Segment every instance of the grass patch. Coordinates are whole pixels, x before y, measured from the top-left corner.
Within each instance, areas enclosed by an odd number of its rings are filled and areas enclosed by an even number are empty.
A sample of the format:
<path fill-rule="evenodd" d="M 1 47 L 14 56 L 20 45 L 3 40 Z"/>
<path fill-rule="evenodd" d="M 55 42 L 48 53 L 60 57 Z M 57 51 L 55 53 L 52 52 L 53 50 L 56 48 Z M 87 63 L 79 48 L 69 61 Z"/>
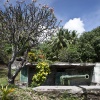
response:
<path fill-rule="evenodd" d="M 0 65 L 0 84 L 5 85 L 9 84 L 8 83 L 7 76 L 7 69 L 4 65 Z M 15 83 L 18 82 L 19 82 L 20 78 L 20 72 L 15 79 Z M 12 72 L 14 73 L 15 71 L 13 68 Z"/>
<path fill-rule="evenodd" d="M 7 76 L 7 68 L 5 66 L 1 65 L 0 66 L 0 78 Z"/>
<path fill-rule="evenodd" d="M 5 78 L 0 78 L 0 84 L 5 85 L 6 85 L 8 84 L 6 76 Z"/>
<path fill-rule="evenodd" d="M 7 69 L 4 65 L 0 65 L 0 84 L 5 85 L 8 83 L 7 80 Z"/>

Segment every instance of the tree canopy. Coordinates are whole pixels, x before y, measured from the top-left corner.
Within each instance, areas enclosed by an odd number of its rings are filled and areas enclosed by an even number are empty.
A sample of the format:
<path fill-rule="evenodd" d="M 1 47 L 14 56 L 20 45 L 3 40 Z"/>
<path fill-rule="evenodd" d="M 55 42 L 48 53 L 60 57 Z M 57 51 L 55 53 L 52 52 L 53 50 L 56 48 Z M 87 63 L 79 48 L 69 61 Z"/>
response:
<path fill-rule="evenodd" d="M 58 61 L 71 62 L 75 63 L 73 62 L 99 62 L 100 60 L 100 27 L 98 27 L 94 29 L 93 30 L 88 32 L 84 32 L 79 38 L 77 34 L 75 31 L 71 31 L 73 32 L 64 29 L 60 29 L 56 34 L 56 35 L 51 38 L 51 40 L 46 43 L 44 43 L 45 45 L 45 50 L 44 48 L 42 49 L 46 52 L 47 58 L 53 61 L 57 60 Z M 42 45 L 43 47 L 43 44 Z"/>
<path fill-rule="evenodd" d="M 92 30 L 93 31 L 83 33 L 79 39 L 79 46 L 81 47 L 79 47 L 81 55 L 81 59 L 84 61 L 99 62 L 100 60 L 100 27 L 98 27 Z"/>
<path fill-rule="evenodd" d="M 27 62 L 27 55 L 31 48 L 36 46 L 40 41 L 38 40 L 42 39 L 39 37 L 43 37 L 42 38 L 43 41 L 46 37 L 50 36 L 57 27 L 58 26 L 57 21 L 57 19 L 54 14 L 54 10 L 53 9 L 48 7 L 47 5 L 43 6 L 41 5 L 37 6 L 35 0 L 34 0 L 29 4 L 24 3 L 26 2 L 19 2 L 17 1 L 15 5 L 9 3 L 9 2 L 5 5 L 3 10 L 0 10 L 0 37 L 2 38 L 3 44 L 4 45 L 8 44 L 11 48 L 11 55 L 10 55 L 7 63 L 8 69 L 8 78 L 10 83 L 14 83 L 14 80 L 16 76 L 17 76 L 19 72 L 24 66 Z M 20 53 L 22 53 L 23 51 L 23 58 L 22 62 L 18 68 L 15 72 L 16 73 L 12 74 L 11 67 L 11 66 Z"/>

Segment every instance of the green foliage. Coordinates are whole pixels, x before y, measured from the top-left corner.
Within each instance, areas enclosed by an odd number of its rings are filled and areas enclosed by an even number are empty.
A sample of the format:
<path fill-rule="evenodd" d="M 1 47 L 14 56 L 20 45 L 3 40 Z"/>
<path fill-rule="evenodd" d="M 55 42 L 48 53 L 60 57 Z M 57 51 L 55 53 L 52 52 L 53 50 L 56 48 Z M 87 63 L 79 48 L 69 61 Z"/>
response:
<path fill-rule="evenodd" d="M 49 64 L 46 62 L 39 62 L 36 67 L 37 71 L 37 73 L 33 76 L 31 86 L 34 87 L 42 85 L 45 81 L 48 74 L 50 74 Z"/>
<path fill-rule="evenodd" d="M 42 44 L 40 45 L 42 45 L 41 48 L 44 52 L 46 56 L 46 58 L 50 60 L 55 61 L 59 60 L 59 54 L 60 56 L 59 52 L 62 50 L 64 49 L 62 48 L 66 48 L 66 49 L 70 47 L 70 45 L 76 45 L 78 40 L 77 37 L 76 32 L 74 31 L 71 32 L 67 30 L 61 29 L 56 33 L 56 34 L 51 37 L 51 40 L 49 40 L 46 42 Z M 64 59 L 66 59 L 65 57 Z"/>
<path fill-rule="evenodd" d="M 11 49 L 11 46 L 6 43 L 5 45 L 4 42 L 2 42 L 2 44 L 0 43 L 0 45 L 1 47 L 0 47 L 0 57 L 1 59 L 4 63 L 7 63 L 12 51 Z M 2 40 L 3 41 L 3 40 Z"/>
<path fill-rule="evenodd" d="M 83 62 L 96 62 L 100 61 L 100 27 L 96 27 L 98 28 L 91 30 L 93 31 L 83 33 L 80 37 L 79 40 L 79 51 L 81 55 L 81 58 Z"/>
<path fill-rule="evenodd" d="M 45 42 L 41 44 L 40 44 L 39 48 L 43 51 L 43 53 L 45 56 L 47 60 L 55 61 L 56 59 L 55 54 L 52 50 L 53 47 L 52 42 L 53 41 L 47 41 Z"/>
<path fill-rule="evenodd" d="M 100 27 L 97 28 L 89 32 L 87 32 L 83 33 L 80 37 L 77 37 L 77 35 L 75 31 L 70 32 L 70 31 L 62 29 L 59 30 L 56 34 L 57 35 L 52 36 L 51 40 L 46 41 L 48 42 L 43 43 L 41 48 L 45 54 L 47 58 L 48 59 L 53 61 L 57 61 L 72 62 L 99 62 L 100 60 Z"/>
<path fill-rule="evenodd" d="M 35 50 L 30 50 L 32 51 L 28 52 L 28 62 L 33 63 L 33 62 L 37 62 L 45 60 L 45 58 L 46 58 L 44 54 L 41 50 L 33 49 Z"/>
<path fill-rule="evenodd" d="M 95 57 L 96 56 L 94 48 L 90 45 L 92 44 L 86 43 L 87 44 L 83 43 L 82 42 L 82 47 L 78 48 L 81 50 L 79 50 L 81 55 L 81 58 L 83 62 L 93 62 L 93 60 Z M 80 44 L 80 46 L 81 46 L 81 45 Z"/>
<path fill-rule="evenodd" d="M 54 52 L 56 60 L 58 60 L 58 58 L 59 50 L 60 50 L 65 47 L 67 48 L 68 46 L 68 42 L 66 36 L 69 36 L 70 34 L 71 33 L 67 30 L 61 29 L 56 33 L 56 35 L 52 37 L 52 52 Z"/>
<path fill-rule="evenodd" d="M 100 36 L 96 37 L 94 38 L 96 39 L 94 39 L 92 44 L 96 54 L 95 59 L 96 57 L 96 61 L 100 61 Z"/>
<path fill-rule="evenodd" d="M 80 55 L 78 51 L 76 46 L 71 46 L 68 48 L 64 48 L 59 51 L 59 56 L 58 54 L 59 61 L 66 62 L 70 62 L 71 63 L 76 62 L 80 62 Z"/>
<path fill-rule="evenodd" d="M 28 55 L 28 60 L 30 63 L 35 62 L 37 61 L 37 57 L 36 57 L 35 53 L 29 52 Z"/>
<path fill-rule="evenodd" d="M 73 95 L 66 92 L 65 91 L 62 95 L 62 99 L 60 100 L 84 100 L 84 98 L 82 97 L 78 98 L 80 97 L 74 96 Z"/>
<path fill-rule="evenodd" d="M 14 91 L 14 88 L 8 88 L 8 84 L 7 86 L 3 86 L 3 84 L 0 89 L 0 90 L 2 94 L 2 100 L 8 100 L 8 95 Z"/>

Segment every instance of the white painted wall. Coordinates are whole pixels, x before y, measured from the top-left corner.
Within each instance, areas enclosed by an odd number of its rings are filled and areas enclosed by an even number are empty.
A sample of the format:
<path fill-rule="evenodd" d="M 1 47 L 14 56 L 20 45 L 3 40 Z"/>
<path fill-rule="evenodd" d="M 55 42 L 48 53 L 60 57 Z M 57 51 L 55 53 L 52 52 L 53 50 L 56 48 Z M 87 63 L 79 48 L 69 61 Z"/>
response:
<path fill-rule="evenodd" d="M 100 63 L 96 63 L 96 65 L 95 65 L 93 74 L 92 81 L 94 83 L 100 84 Z"/>

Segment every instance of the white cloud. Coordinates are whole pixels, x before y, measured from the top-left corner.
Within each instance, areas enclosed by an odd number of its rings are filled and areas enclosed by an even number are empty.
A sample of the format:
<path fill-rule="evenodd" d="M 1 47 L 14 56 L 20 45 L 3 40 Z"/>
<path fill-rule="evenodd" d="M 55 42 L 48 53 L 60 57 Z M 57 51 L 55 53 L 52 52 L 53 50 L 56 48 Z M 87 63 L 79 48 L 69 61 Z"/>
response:
<path fill-rule="evenodd" d="M 68 29 L 69 31 L 73 31 L 74 30 L 78 32 L 76 33 L 83 33 L 85 31 L 84 26 L 84 25 L 83 21 L 79 18 L 73 18 L 75 19 L 70 19 L 69 21 L 65 23 L 64 28 L 64 29 Z"/>

